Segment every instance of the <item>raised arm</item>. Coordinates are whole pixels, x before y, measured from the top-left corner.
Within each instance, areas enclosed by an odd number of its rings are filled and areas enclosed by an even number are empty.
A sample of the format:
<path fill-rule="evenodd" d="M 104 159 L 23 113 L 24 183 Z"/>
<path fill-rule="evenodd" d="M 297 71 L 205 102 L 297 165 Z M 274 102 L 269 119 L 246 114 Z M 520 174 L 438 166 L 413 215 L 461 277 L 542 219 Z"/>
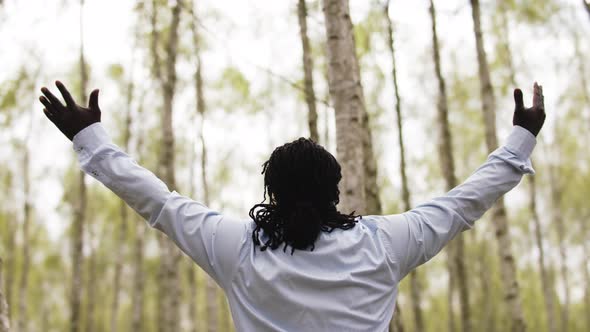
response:
<path fill-rule="evenodd" d="M 83 107 L 76 104 L 63 84 L 57 82 L 56 84 L 66 102 L 65 106 L 46 88 L 41 89 L 44 95 L 39 98 L 45 107 L 44 112 L 47 116 L 65 136 L 72 140 L 82 169 L 114 192 L 154 227 L 163 232 L 176 243 L 179 247 L 223 286 L 229 279 L 236 265 L 240 245 L 245 236 L 245 224 L 239 221 L 231 220 L 201 204 L 168 189 L 166 185 L 151 172 L 140 166 L 129 156 L 113 143 L 100 122 L 101 114 L 98 104 L 98 89 L 91 93 L 89 107 Z"/>
<path fill-rule="evenodd" d="M 542 127 L 545 117 L 543 102 L 542 88 L 535 83 L 534 90 L 533 107 L 525 109 L 522 98 L 522 92 L 517 89 L 514 94 L 516 106 L 513 120 L 514 128 L 504 145 L 489 155 L 487 161 L 474 172 L 466 181 L 443 196 L 436 198 L 400 215 L 382 216 L 379 225 L 382 238 L 388 249 L 388 253 L 392 264 L 397 271 L 400 279 L 416 267 L 428 261 L 459 233 L 472 227 L 475 221 L 481 217 L 499 198 L 517 185 L 525 173 L 534 173 L 529 157 L 536 143 L 535 137 Z"/>

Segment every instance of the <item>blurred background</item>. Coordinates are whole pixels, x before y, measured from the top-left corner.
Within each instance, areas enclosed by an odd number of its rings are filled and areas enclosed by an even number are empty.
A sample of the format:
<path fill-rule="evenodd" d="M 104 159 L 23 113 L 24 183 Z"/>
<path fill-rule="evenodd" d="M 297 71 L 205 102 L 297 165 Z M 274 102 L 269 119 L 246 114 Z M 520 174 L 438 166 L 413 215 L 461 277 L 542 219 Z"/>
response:
<path fill-rule="evenodd" d="M 170 187 L 226 213 L 246 218 L 249 208 L 263 199 L 261 166 L 276 146 L 302 136 L 311 137 L 336 155 L 335 101 L 330 88 L 325 15 L 321 1 L 130 0 L 1 0 L 0 13 L 0 331 L 75 331 L 234 331 L 224 294 L 206 275 L 97 181 L 81 175 L 70 142 L 44 118 L 38 98 L 42 85 L 57 91 L 53 83 L 57 78 L 70 87 L 78 102 L 85 103 L 90 90 L 99 88 L 103 122 L 115 141 L 146 167 L 163 177 Z M 397 319 L 391 331 L 520 331 L 525 323 L 529 331 L 590 331 L 589 231 L 590 157 L 587 147 L 590 137 L 590 4 L 589 0 L 505 1 L 469 0 L 427 1 L 349 1 L 356 51 L 364 96 L 364 133 L 368 133 L 373 169 L 365 178 L 378 189 L 368 193 L 365 214 L 395 214 L 444 192 L 473 173 L 494 147 L 494 139 L 502 144 L 512 128 L 513 88 L 522 88 L 527 106 L 531 106 L 533 81 L 543 85 L 547 118 L 532 159 L 537 175 L 527 177 L 472 229 L 401 283 Z"/>

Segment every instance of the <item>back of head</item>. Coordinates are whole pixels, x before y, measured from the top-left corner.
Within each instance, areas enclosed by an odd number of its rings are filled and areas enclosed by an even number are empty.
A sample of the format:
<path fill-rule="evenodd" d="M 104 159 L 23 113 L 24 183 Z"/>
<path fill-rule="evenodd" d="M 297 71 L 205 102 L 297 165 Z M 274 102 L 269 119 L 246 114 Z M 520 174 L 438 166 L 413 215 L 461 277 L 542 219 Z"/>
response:
<path fill-rule="evenodd" d="M 265 195 L 264 200 L 268 199 L 269 203 L 256 204 L 250 211 L 250 216 L 257 225 L 252 235 L 255 246 L 259 245 L 262 251 L 268 248 L 275 249 L 282 245 L 284 251 L 290 245 L 292 252 L 296 249 L 304 250 L 309 249 L 313 250 L 315 241 L 321 231 L 331 231 L 335 228 L 349 229 L 355 226 L 355 216 L 351 214 L 341 214 L 336 207 L 339 201 L 339 195 L 338 184 L 341 179 L 341 168 L 334 156 L 313 141 L 305 138 L 300 138 L 275 149 L 268 160 L 263 165 Z M 260 242 L 260 229 L 265 236 L 264 243 Z"/>

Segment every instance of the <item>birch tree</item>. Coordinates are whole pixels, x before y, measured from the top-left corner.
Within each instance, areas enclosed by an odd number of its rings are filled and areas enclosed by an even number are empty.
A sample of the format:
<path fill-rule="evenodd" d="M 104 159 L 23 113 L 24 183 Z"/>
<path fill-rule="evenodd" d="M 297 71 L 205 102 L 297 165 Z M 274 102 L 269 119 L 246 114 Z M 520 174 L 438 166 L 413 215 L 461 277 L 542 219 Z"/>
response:
<path fill-rule="evenodd" d="M 203 204 L 209 207 L 210 199 L 209 186 L 207 172 L 207 161 L 208 153 L 204 133 L 206 106 L 203 88 L 202 65 L 202 60 L 200 52 L 201 48 L 200 38 L 197 27 L 195 23 L 198 19 L 193 5 L 192 12 L 191 29 L 195 60 L 194 84 L 196 103 L 196 112 L 199 118 L 199 126 L 198 130 L 199 140 L 199 145 L 201 149 L 200 167 L 201 171 L 200 177 L 202 188 Z M 219 330 L 219 324 L 218 319 L 220 310 L 218 296 L 220 292 L 219 288 L 215 282 L 211 277 L 206 276 L 206 287 L 207 301 L 206 305 L 207 317 L 207 331 L 214 332 Z M 191 280 L 195 280 L 195 276 L 191 275 Z M 194 268 L 189 269 L 194 271 Z"/>
<path fill-rule="evenodd" d="M 196 113 L 193 118 L 196 122 L 196 115 L 204 112 L 204 102 L 202 82 L 202 72 L 199 36 L 196 23 L 197 19 L 195 6 L 194 2 L 191 2 L 191 15 L 190 26 L 192 35 L 194 60 L 195 64 L 195 69 L 193 77 L 194 83 L 196 106 Z M 188 306 L 190 326 L 190 331 L 195 332 L 199 331 L 199 325 L 197 321 L 197 286 L 196 274 L 197 268 L 192 261 L 187 265 L 187 276 L 189 283 L 189 304 Z M 197 139 L 195 138 L 190 148 L 189 185 L 189 197 L 193 197 L 196 193 L 195 182 L 195 166 L 197 162 L 196 153 Z M 203 138 L 203 118 L 201 115 L 200 124 L 199 137 Z"/>
<path fill-rule="evenodd" d="M 99 254 L 98 249 L 103 234 L 95 232 L 97 225 L 92 223 L 93 219 L 88 219 L 86 223 L 86 231 L 85 233 L 87 237 L 86 246 L 88 249 L 88 253 L 86 259 L 85 259 L 87 271 L 86 276 L 85 301 L 85 315 L 83 332 L 94 332 L 97 325 L 97 315 L 96 311 L 97 303 L 96 297 L 97 281 L 101 279 L 98 276 L 97 262 Z"/>
<path fill-rule="evenodd" d="M 17 325 L 19 331 L 27 331 L 28 322 L 27 311 L 27 300 L 29 284 L 30 260 L 31 260 L 30 253 L 30 228 L 32 209 L 32 199 L 30 189 L 30 151 L 29 142 L 32 134 L 33 114 L 29 112 L 30 118 L 27 133 L 22 146 L 23 152 L 22 160 L 23 180 L 23 213 L 22 236 L 22 262 L 19 286 L 19 305 Z"/>
<path fill-rule="evenodd" d="M 73 268 L 70 301 L 70 330 L 73 332 L 81 331 L 82 327 L 81 313 L 82 291 L 82 270 L 83 258 L 84 236 L 84 227 L 86 216 L 86 193 L 85 174 L 81 169 L 78 173 L 78 183 L 77 194 L 75 200 L 72 238 L 72 264 Z M 83 18 L 84 0 L 80 0 L 80 10 L 79 14 L 80 34 L 79 67 L 80 79 L 79 100 L 83 101 L 87 100 L 86 92 L 88 79 L 87 67 L 85 59 L 83 36 L 84 29 L 83 22 Z"/>
<path fill-rule="evenodd" d="M 503 198 L 500 198 L 492 210 L 493 222 L 496 230 L 495 233 L 498 243 L 498 247 L 500 259 L 500 267 L 502 283 L 505 293 L 505 303 L 510 319 L 511 331 L 525 331 L 526 329 L 522 307 L 519 288 L 516 273 L 516 266 L 515 259 L 512 252 L 512 247 L 508 224 L 507 216 Z M 495 99 L 485 52 L 481 25 L 479 0 L 470 0 L 476 46 L 482 104 L 483 117 L 485 128 L 485 138 L 487 149 L 490 153 L 496 149 L 498 145 L 496 133 L 495 114 Z"/>
<path fill-rule="evenodd" d="M 131 331 L 144 331 L 144 300 L 145 292 L 144 249 L 146 226 L 140 219 L 133 223 L 135 236 L 133 246 L 133 276 L 131 296 L 132 309 L 131 318 Z M 137 137 L 136 150 L 139 156 L 140 165 L 142 162 L 141 153 L 144 145 L 143 136 L 139 131 L 135 136 Z M 143 113 L 143 106 L 141 102 L 137 110 L 137 118 L 141 118 L 141 114 Z M 139 219 L 136 215 L 135 219 Z M 143 101 L 143 98 L 138 99 Z"/>
<path fill-rule="evenodd" d="M 554 285 L 552 279 L 549 275 L 543 237 L 543 233 L 537 208 L 537 196 L 536 175 L 529 175 L 527 178 L 529 185 L 529 202 L 528 207 L 533 223 L 535 244 L 539 253 L 537 260 L 539 267 L 540 278 L 548 331 L 553 332 L 557 332 L 557 321 L 554 312 L 554 298 L 553 293 Z M 516 70 L 514 65 L 512 48 L 510 42 L 510 26 L 508 18 L 508 11 L 507 4 L 503 2 L 499 4 L 499 8 L 501 31 L 500 35 L 501 41 L 501 45 L 508 70 L 508 81 L 512 87 L 518 86 L 516 79 Z"/>
<path fill-rule="evenodd" d="M 342 180 L 339 187 L 341 193 L 340 208 L 345 211 L 355 211 L 362 214 L 366 209 L 365 192 L 363 141 L 363 116 L 365 109 L 358 61 L 355 51 L 355 44 L 348 0 L 323 0 L 323 10 L 326 28 L 328 69 L 328 82 L 331 99 L 334 104 L 336 124 L 336 131 L 337 157 L 342 166 Z"/>
<path fill-rule="evenodd" d="M 302 47 L 302 57 L 304 77 L 304 91 L 305 99 L 308 109 L 308 126 L 310 134 L 310 138 L 315 142 L 319 142 L 319 136 L 318 131 L 316 101 L 315 93 L 313 85 L 313 61 L 310 43 L 307 30 L 307 11 L 306 0 L 298 0 L 297 10 L 300 32 L 300 36 Z"/>
<path fill-rule="evenodd" d="M 590 246 L 589 241 L 583 241 L 582 248 L 583 252 L 582 272 L 584 283 L 584 314 L 586 322 L 586 330 L 590 330 L 590 273 L 588 269 L 588 264 L 586 263 L 590 261 Z M 581 233 L 583 239 L 589 239 L 590 235 L 586 221 L 582 221 L 582 226 Z"/>
<path fill-rule="evenodd" d="M 449 123 L 448 116 L 449 111 L 446 84 L 442 74 L 439 43 L 437 34 L 436 13 L 434 2 L 430 0 L 430 7 L 429 11 L 432 25 L 432 36 L 434 68 L 438 86 L 437 112 L 439 128 L 439 161 L 445 182 L 446 190 L 450 192 L 457 184 L 453 153 L 452 136 Z M 452 290 L 454 287 L 452 284 L 454 280 L 459 289 L 459 300 L 461 312 L 461 328 L 463 332 L 467 332 L 472 330 L 469 300 L 469 286 L 465 264 L 465 258 L 464 250 L 465 245 L 463 236 L 460 234 L 453 241 L 449 249 L 449 304 L 448 302 L 450 316 L 453 316 L 453 301 Z"/>
<path fill-rule="evenodd" d="M 177 0 L 171 4 L 171 21 L 167 29 L 168 33 L 164 49 L 164 58 L 160 58 L 160 34 L 157 20 L 158 16 L 158 1 L 152 0 L 150 53 L 152 58 L 152 73 L 160 87 L 163 99 L 161 117 L 162 134 L 161 139 L 160 156 L 158 166 L 160 177 L 170 190 L 176 189 L 175 170 L 175 142 L 172 124 L 173 110 L 173 103 L 176 90 L 176 65 L 179 34 L 180 15 L 183 4 L 183 0 Z M 181 253 L 172 243 L 159 234 L 159 241 L 162 253 L 159 277 L 158 324 L 158 331 L 178 331 L 180 318 L 179 309 L 180 289 L 178 272 Z"/>
<path fill-rule="evenodd" d="M 120 303 L 121 283 L 121 276 L 123 264 L 123 260 L 126 256 L 127 250 L 126 240 L 128 235 L 129 209 L 124 201 L 121 200 L 119 210 L 120 217 L 118 221 L 117 239 L 116 243 L 118 247 L 117 251 L 118 253 L 115 258 L 115 262 L 113 278 L 113 296 L 111 306 L 110 331 L 117 332 L 117 326 Z M 133 71 L 131 70 L 124 90 L 126 94 L 125 101 L 125 111 L 122 140 L 122 146 L 125 151 L 130 151 L 132 114 L 132 105 L 134 94 L 134 90 Z M 133 64 L 129 67 L 133 69 Z"/>
<path fill-rule="evenodd" d="M 3 269 L 3 261 L 0 256 L 0 332 L 10 332 L 10 322 L 8 314 L 8 305 L 6 299 L 5 294 L 2 287 L 4 286 Z"/>
<path fill-rule="evenodd" d="M 0 289 L 4 286 L 5 292 L 2 296 L 6 305 L 5 314 L 6 318 L 6 322 L 9 326 L 9 324 L 12 312 L 11 308 L 12 300 L 12 292 L 14 276 L 15 264 L 15 255 L 9 255 L 6 259 L 6 277 L 2 281 L 0 285 Z M 7 252 L 15 252 L 16 246 L 15 237 L 12 231 L 10 232 L 6 232 L 7 234 L 5 243 Z M 8 221 L 7 226 L 10 230 L 15 228 L 12 221 L 12 217 L 9 213 L 6 218 Z M 5 183 L 5 188 L 11 188 L 10 183 Z M 7 177 L 8 180 L 11 177 Z"/>
<path fill-rule="evenodd" d="M 570 300 L 570 296 L 569 275 L 567 265 L 567 249 L 565 243 L 565 226 L 564 221 L 560 213 L 562 204 L 561 203 L 562 188 L 561 181 L 555 175 L 556 171 L 554 166 L 549 172 L 550 174 L 550 186 L 551 207 L 552 211 L 551 215 L 552 222 L 555 227 L 557 236 L 559 256 L 559 268 L 563 285 L 563 302 L 561 306 L 560 319 L 561 323 L 559 329 L 560 332 L 567 332 L 568 328 Z"/>
<path fill-rule="evenodd" d="M 408 211 L 411 209 L 410 194 L 408 184 L 405 151 L 405 146 L 403 136 L 403 119 L 401 111 L 401 103 L 398 86 L 396 68 L 394 63 L 393 70 L 393 77 L 396 100 L 395 110 L 398 133 L 398 144 L 400 152 L 400 165 L 399 165 L 402 188 L 402 195 L 403 211 Z M 423 314 L 421 306 L 422 293 L 417 269 L 410 272 L 410 294 L 412 302 L 414 317 L 415 331 L 424 331 L 424 323 Z M 392 62 L 395 62 L 395 55 L 393 45 L 393 35 L 391 35 L 391 49 Z"/>
<path fill-rule="evenodd" d="M 384 3 L 383 12 L 386 24 L 387 40 L 387 44 L 391 59 L 392 67 L 392 77 L 395 99 L 395 111 L 398 130 L 398 143 L 400 151 L 400 174 L 402 182 L 402 196 L 403 208 L 406 212 L 411 208 L 410 197 L 406 174 L 405 149 L 403 141 L 401 103 L 401 98 L 398 85 L 394 34 L 392 21 L 389 15 L 390 1 L 388 0 Z M 420 306 L 421 296 L 418 280 L 417 270 L 415 270 L 410 273 L 411 292 L 410 293 L 413 306 L 415 329 L 417 331 L 423 331 L 424 325 L 422 311 Z M 394 322 L 390 326 L 390 331 L 403 331 L 404 329 L 399 310 L 399 307 L 396 302 L 394 317 Z"/>

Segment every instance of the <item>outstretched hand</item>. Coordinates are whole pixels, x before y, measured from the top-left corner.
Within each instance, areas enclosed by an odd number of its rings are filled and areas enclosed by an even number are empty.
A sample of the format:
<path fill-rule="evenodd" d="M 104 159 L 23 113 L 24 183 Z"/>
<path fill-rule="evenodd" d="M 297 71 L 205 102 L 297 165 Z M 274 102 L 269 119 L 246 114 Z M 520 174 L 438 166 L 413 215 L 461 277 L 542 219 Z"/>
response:
<path fill-rule="evenodd" d="M 533 106 L 529 108 L 524 108 L 523 93 L 519 88 L 514 90 L 515 109 L 513 117 L 513 125 L 517 125 L 526 129 L 535 136 L 537 136 L 543 125 L 546 117 L 544 106 L 544 99 L 542 86 L 539 86 L 535 81 L 534 85 Z"/>
<path fill-rule="evenodd" d="M 56 85 L 65 101 L 66 105 L 64 106 L 59 99 L 55 96 L 45 86 L 40 91 L 45 95 L 38 98 L 45 107 L 43 111 L 47 117 L 68 139 L 72 140 L 75 135 L 83 129 L 94 123 L 101 121 L 101 112 L 98 103 L 98 98 L 99 90 L 97 89 L 90 94 L 88 107 L 84 107 L 76 104 L 70 93 L 60 81 L 56 81 Z"/>

